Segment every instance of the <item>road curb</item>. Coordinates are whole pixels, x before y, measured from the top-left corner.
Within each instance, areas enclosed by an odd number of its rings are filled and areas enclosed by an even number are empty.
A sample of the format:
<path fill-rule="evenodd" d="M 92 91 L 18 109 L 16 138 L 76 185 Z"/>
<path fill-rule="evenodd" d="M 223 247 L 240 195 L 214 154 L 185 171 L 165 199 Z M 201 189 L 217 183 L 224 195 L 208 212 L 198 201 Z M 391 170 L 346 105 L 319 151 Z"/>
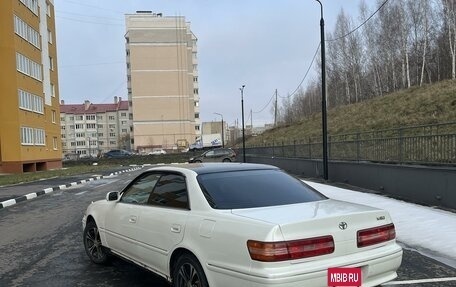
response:
<path fill-rule="evenodd" d="M 36 197 L 51 193 L 58 190 L 63 190 L 73 186 L 78 186 L 76 185 L 84 184 L 91 181 L 99 180 L 103 178 L 108 178 L 112 176 L 127 172 L 135 171 L 140 169 L 143 167 L 136 167 L 128 169 L 119 171 L 108 174 L 110 175 L 92 177 L 87 179 L 81 180 L 79 181 L 53 187 L 51 187 L 35 192 L 30 193 L 16 198 L 7 200 L 0 203 L 0 210 L 7 207 L 12 206 L 20 202 L 21 202 L 36 198 Z"/>

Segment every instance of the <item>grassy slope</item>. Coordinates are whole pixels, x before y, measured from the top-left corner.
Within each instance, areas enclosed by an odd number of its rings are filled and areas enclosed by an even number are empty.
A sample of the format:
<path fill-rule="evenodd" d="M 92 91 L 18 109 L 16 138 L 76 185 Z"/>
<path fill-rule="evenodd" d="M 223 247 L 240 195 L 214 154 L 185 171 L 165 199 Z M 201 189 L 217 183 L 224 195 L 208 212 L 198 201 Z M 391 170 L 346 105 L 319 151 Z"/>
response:
<path fill-rule="evenodd" d="M 419 87 L 415 87 L 359 103 L 328 110 L 328 127 L 329 135 L 341 134 L 386 129 L 408 126 L 432 124 L 456 121 L 456 81 L 447 80 L 436 84 Z M 314 138 L 321 135 L 321 112 L 292 125 L 276 128 L 268 131 L 261 135 L 248 140 L 248 145 L 261 145 L 265 143 L 280 142 L 285 142 L 306 140 L 310 137 Z"/>

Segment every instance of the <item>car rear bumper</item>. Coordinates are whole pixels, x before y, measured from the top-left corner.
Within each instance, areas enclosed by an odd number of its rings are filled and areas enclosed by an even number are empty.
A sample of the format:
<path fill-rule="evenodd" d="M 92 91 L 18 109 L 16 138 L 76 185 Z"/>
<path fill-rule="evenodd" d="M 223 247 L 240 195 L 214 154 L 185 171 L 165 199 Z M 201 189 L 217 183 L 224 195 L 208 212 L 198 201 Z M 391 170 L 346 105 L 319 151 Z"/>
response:
<path fill-rule="evenodd" d="M 311 265 L 306 263 L 298 264 L 291 264 L 285 267 L 256 270 L 246 273 L 233 270 L 224 269 L 223 267 L 211 265 L 207 266 L 210 271 L 209 278 L 214 280 L 216 286 L 244 286 L 254 287 L 267 286 L 286 287 L 319 286 L 326 287 L 328 268 L 335 267 L 360 267 L 362 271 L 362 279 L 363 287 L 367 287 L 376 286 L 382 283 L 392 280 L 397 277 L 396 271 L 400 266 L 402 259 L 402 250 L 399 245 L 395 244 L 386 248 L 382 247 L 382 252 L 376 252 L 372 250 L 368 252 L 356 254 L 332 260 L 313 261 Z M 377 255 L 373 256 L 374 252 Z"/>

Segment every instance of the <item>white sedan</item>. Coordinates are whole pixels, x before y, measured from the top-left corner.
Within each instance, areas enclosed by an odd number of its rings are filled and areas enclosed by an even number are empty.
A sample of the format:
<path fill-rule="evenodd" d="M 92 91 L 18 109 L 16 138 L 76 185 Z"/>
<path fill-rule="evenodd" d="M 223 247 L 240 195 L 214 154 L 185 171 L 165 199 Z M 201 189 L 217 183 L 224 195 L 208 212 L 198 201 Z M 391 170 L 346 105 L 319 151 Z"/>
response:
<path fill-rule="evenodd" d="M 213 287 L 236 286 L 328 286 L 328 269 L 335 267 L 355 267 L 362 272 L 362 286 L 375 286 L 395 278 L 402 259 L 402 250 L 395 240 L 395 229 L 389 214 L 385 210 L 329 199 L 301 181 L 272 166 L 236 163 L 161 166 L 145 171 L 120 192 L 115 191 L 107 194 L 106 199 L 95 202 L 88 207 L 83 219 L 83 236 L 86 253 L 94 263 L 103 264 L 114 254 L 146 268 L 167 279 L 174 286 L 183 287 L 194 286 Z"/>

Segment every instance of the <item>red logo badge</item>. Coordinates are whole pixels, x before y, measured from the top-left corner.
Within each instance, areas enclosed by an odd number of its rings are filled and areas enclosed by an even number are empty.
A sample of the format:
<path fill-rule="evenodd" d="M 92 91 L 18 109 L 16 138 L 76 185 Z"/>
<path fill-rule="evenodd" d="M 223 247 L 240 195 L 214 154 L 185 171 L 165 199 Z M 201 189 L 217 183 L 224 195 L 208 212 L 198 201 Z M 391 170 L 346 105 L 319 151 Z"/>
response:
<path fill-rule="evenodd" d="M 328 268 L 328 286 L 333 287 L 348 286 L 357 287 L 362 285 L 362 275 L 361 268 Z"/>

